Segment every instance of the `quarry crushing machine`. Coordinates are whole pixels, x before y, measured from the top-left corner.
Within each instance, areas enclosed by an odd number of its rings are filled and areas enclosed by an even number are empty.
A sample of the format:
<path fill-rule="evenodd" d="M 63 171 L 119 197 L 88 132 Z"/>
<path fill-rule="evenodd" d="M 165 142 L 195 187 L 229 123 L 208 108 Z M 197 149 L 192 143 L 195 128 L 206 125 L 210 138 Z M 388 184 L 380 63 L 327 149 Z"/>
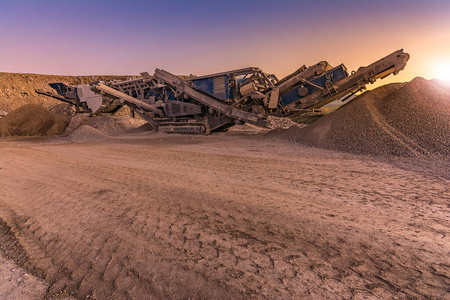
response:
<path fill-rule="evenodd" d="M 141 116 L 160 131 L 182 133 L 207 134 L 212 131 L 234 124 L 247 122 L 260 126 L 266 126 L 268 115 L 283 117 L 321 107 L 337 99 L 346 99 L 351 95 L 366 88 L 366 85 L 391 74 L 395 75 L 405 67 L 410 56 L 401 49 L 365 67 L 361 67 L 356 71 L 349 73 L 343 64 L 333 67 L 324 60 L 308 68 L 304 65 L 291 74 L 279 80 L 275 75 L 266 73 L 258 68 L 252 67 L 195 77 L 183 78 L 157 68 L 152 77 L 147 73 L 141 73 L 141 77 L 123 81 L 99 82 L 72 87 L 59 83 L 49 84 L 58 94 L 36 90 L 36 92 L 75 105 L 78 112 L 88 111 L 92 114 L 113 113 L 123 105 L 127 105 L 133 111 Z"/>

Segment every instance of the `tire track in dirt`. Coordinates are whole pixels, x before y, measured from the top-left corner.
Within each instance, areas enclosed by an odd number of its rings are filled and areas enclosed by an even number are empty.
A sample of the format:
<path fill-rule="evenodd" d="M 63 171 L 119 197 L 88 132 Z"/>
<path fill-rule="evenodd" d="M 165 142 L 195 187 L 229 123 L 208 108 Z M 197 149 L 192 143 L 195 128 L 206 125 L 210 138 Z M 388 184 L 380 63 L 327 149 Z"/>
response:
<path fill-rule="evenodd" d="M 190 151 L 174 149 L 172 145 L 164 149 L 118 144 L 38 146 L 28 150 L 15 149 L 13 154 L 23 158 L 9 172 L 6 205 L 19 213 L 13 218 L 24 233 L 19 238 L 32 253 L 36 265 L 43 266 L 48 259 L 46 273 L 52 284 L 47 295 L 72 294 L 80 298 L 91 295 L 101 298 L 119 298 L 151 295 L 156 298 L 203 297 L 237 298 L 244 297 L 292 298 L 329 297 L 392 297 L 396 296 L 421 297 L 439 294 L 448 282 L 444 277 L 430 273 L 446 274 L 448 268 L 438 262 L 446 258 L 441 248 L 430 249 L 434 237 L 426 231 L 423 239 L 405 231 L 405 224 L 414 210 L 396 197 L 414 198 L 414 186 L 426 179 L 420 178 L 413 183 L 410 176 L 395 169 L 380 170 L 376 163 L 371 170 L 362 162 L 345 160 L 340 163 L 328 160 L 309 165 L 307 159 L 273 155 L 267 160 L 236 148 L 241 155 L 221 154 L 221 145 L 215 145 L 209 154 L 195 150 L 206 145 L 191 146 Z M 405 210 L 396 226 L 404 232 L 390 232 L 380 225 L 395 217 L 397 208 Z M 410 192 L 397 197 L 390 189 L 392 176 Z M 379 220 L 372 217 L 379 205 L 387 205 Z M 427 257 L 420 259 L 416 256 L 418 249 L 428 249 Z M 445 184 L 430 180 L 439 194 Z M 353 207 L 366 196 L 369 205 Z M 26 174 L 27 188 L 20 190 L 24 183 L 19 174 Z M 431 211 L 423 216 L 429 218 L 440 215 Z M 81 158 L 86 152 L 90 153 L 90 162 Z M 40 256 L 30 245 L 39 248 L 45 255 Z M 35 201 L 26 198 L 32 193 Z M 20 198 L 23 202 L 19 203 L 12 198 Z M 429 210 L 437 206 L 427 205 Z"/>
<path fill-rule="evenodd" d="M 370 112 L 373 121 L 380 126 L 382 130 L 383 130 L 393 139 L 399 143 L 410 151 L 415 155 L 424 154 L 429 154 L 429 152 L 407 136 L 390 125 L 382 116 L 378 111 L 375 106 L 376 99 L 372 97 L 368 99 L 366 103 L 368 111 Z"/>
<path fill-rule="evenodd" d="M 65 245 L 61 245 L 62 239 L 57 237 L 49 240 L 37 239 L 35 242 L 41 245 L 48 257 L 52 257 L 52 261 L 61 271 L 57 274 L 52 275 L 55 281 L 50 288 L 49 295 L 59 294 L 62 291 L 78 291 L 77 295 L 82 297 L 93 292 L 92 287 L 92 282 L 98 282 L 99 273 L 102 273 L 102 262 L 97 262 L 104 259 L 103 252 L 110 253 L 107 246 L 108 242 L 102 240 L 101 236 L 95 235 L 91 237 L 86 235 L 73 239 L 83 238 L 91 241 L 83 246 L 72 247 L 70 244 Z M 126 271 L 126 262 L 112 279 L 110 276 L 103 276 L 113 282 L 113 289 L 110 288 L 109 284 L 102 284 L 96 287 L 95 294 L 104 296 L 123 295 L 123 291 L 131 291 L 127 296 L 140 293 L 139 290 L 144 288 L 138 286 L 146 283 L 139 272 L 132 268 Z M 118 261 L 127 262 L 128 254 L 123 253 L 127 248 L 130 253 L 134 252 L 122 244 L 120 244 L 121 253 L 118 256 Z M 87 182 L 79 181 L 70 182 L 70 178 L 60 188 L 69 190 L 71 186 L 84 185 Z M 203 282 L 201 277 L 196 285 L 200 295 L 202 294 L 200 286 L 205 287 L 211 285 Z M 52 177 L 45 173 L 38 176 L 47 180 Z M 78 257 L 68 251 L 77 247 Z M 40 181 L 39 177 L 36 181 L 36 186 L 43 185 L 44 181 Z M 111 221 L 106 219 L 99 223 L 108 222 L 111 227 L 115 224 Z M 118 217 L 127 218 L 127 212 L 119 214 Z M 122 239 L 116 236 L 113 239 L 115 244 Z M 160 272 L 165 273 L 161 270 L 170 269 L 164 265 L 160 267 Z M 29 228 L 39 228 L 40 226 L 33 223 Z M 110 180 L 114 185 L 121 182 L 116 180 Z M 77 274 L 73 275 L 70 270 L 73 270 L 77 268 Z M 101 224 L 93 224 L 98 228 L 105 227 Z M 83 261 L 91 262 L 96 260 L 96 264 L 88 263 L 83 264 Z M 105 210 L 101 206 L 97 214 L 101 216 L 100 211 Z M 161 294 L 155 293 L 152 295 L 162 298 Z M 134 237 L 133 241 L 129 241 L 131 245 L 138 237 Z M 223 296 L 229 293 L 223 290 Z M 69 259 L 67 263 L 67 258 L 72 258 L 72 263 Z M 108 290 L 113 292 L 113 294 L 108 294 Z M 30 166 L 24 165 L 25 170 Z M 33 236 L 34 231 L 29 230 Z M 121 234 L 127 235 L 128 231 Z M 69 284 L 71 280 L 76 282 Z M 50 185 L 46 181 L 45 185 Z M 127 221 L 124 225 L 129 225 Z M 138 257 L 143 255 L 136 254 Z M 105 290 L 105 294 L 101 293 Z M 59 185 L 58 182 L 55 187 Z M 213 291 L 218 289 L 211 289 Z"/>

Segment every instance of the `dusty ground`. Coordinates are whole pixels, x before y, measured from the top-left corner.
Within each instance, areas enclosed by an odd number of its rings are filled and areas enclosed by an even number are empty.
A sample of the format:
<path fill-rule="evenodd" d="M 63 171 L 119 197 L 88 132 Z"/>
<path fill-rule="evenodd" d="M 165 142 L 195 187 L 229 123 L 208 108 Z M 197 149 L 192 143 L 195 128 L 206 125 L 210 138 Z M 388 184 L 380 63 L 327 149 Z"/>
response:
<path fill-rule="evenodd" d="M 413 157 L 397 165 L 381 159 L 312 148 L 274 139 L 215 134 L 211 136 L 186 136 L 146 133 L 91 143 L 63 143 L 57 138 L 0 139 L 0 238 L 3 254 L 48 284 L 48 288 L 40 293 L 41 297 L 91 296 L 99 299 L 146 298 L 271 298 L 286 299 L 351 298 L 355 299 L 382 298 L 450 298 L 450 232 L 450 179 L 436 168 L 428 170 L 426 164 L 417 166 Z"/>
<path fill-rule="evenodd" d="M 24 269 L 20 267 L 13 261 L 7 259 L 0 255 L 0 299 L 38 299 L 43 297 L 49 285 L 41 279 L 31 276 Z"/>

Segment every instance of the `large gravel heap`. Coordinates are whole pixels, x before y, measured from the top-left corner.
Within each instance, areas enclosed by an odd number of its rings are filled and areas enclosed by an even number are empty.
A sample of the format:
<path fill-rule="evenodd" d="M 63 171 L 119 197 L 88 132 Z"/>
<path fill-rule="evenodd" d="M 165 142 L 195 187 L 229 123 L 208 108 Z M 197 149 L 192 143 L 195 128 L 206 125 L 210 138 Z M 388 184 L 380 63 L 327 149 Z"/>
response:
<path fill-rule="evenodd" d="M 49 136 L 62 134 L 65 130 L 69 122 L 69 117 L 53 113 L 46 109 L 36 104 L 27 104 L 13 111 L 0 120 L 0 136 Z"/>
<path fill-rule="evenodd" d="M 94 117 L 89 117 L 81 115 L 75 115 L 71 120 L 69 125 L 66 130 L 66 135 L 71 133 L 81 126 L 88 125 L 93 127 L 101 132 L 112 135 L 127 133 L 131 131 L 136 131 L 139 127 L 148 123 L 144 120 L 140 118 L 132 118 L 128 116 L 122 116 L 102 115 Z"/>
<path fill-rule="evenodd" d="M 361 154 L 407 156 L 413 156 L 424 154 L 450 155 L 450 93 L 438 87 L 425 79 L 418 77 L 407 83 L 399 83 L 386 85 L 365 93 L 335 112 L 320 119 L 306 128 L 291 130 L 284 135 L 295 136 L 298 142 L 312 146 Z"/>
<path fill-rule="evenodd" d="M 64 140 L 78 143 L 93 142 L 101 141 L 106 140 L 111 137 L 97 129 L 96 129 L 91 126 L 87 125 L 83 125 L 78 128 L 72 132 L 66 137 L 65 136 Z"/>

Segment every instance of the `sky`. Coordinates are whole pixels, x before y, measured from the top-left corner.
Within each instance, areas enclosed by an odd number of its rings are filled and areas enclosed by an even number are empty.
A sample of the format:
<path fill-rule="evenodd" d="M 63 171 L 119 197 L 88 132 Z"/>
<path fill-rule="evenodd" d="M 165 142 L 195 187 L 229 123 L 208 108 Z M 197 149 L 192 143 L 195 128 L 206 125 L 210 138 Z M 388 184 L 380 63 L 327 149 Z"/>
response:
<path fill-rule="evenodd" d="M 397 75 L 386 78 L 383 82 L 408 81 L 415 77 L 450 79 L 450 1 L 446 0 L 377 0 L 345 0 L 341 1 L 313 0 L 239 0 L 218 1 L 186 0 L 147 1 L 139 0 L 118 1 L 114 0 L 0 0 L 0 72 L 10 72 L 64 75 L 131 75 L 146 71 L 153 73 L 155 68 L 161 68 L 173 73 L 202 75 L 251 66 L 258 67 L 281 78 L 291 73 L 303 65 L 310 66 L 324 59 L 334 66 L 344 63 L 349 71 L 369 64 L 399 49 L 404 49 L 411 57 L 404 71 Z"/>

